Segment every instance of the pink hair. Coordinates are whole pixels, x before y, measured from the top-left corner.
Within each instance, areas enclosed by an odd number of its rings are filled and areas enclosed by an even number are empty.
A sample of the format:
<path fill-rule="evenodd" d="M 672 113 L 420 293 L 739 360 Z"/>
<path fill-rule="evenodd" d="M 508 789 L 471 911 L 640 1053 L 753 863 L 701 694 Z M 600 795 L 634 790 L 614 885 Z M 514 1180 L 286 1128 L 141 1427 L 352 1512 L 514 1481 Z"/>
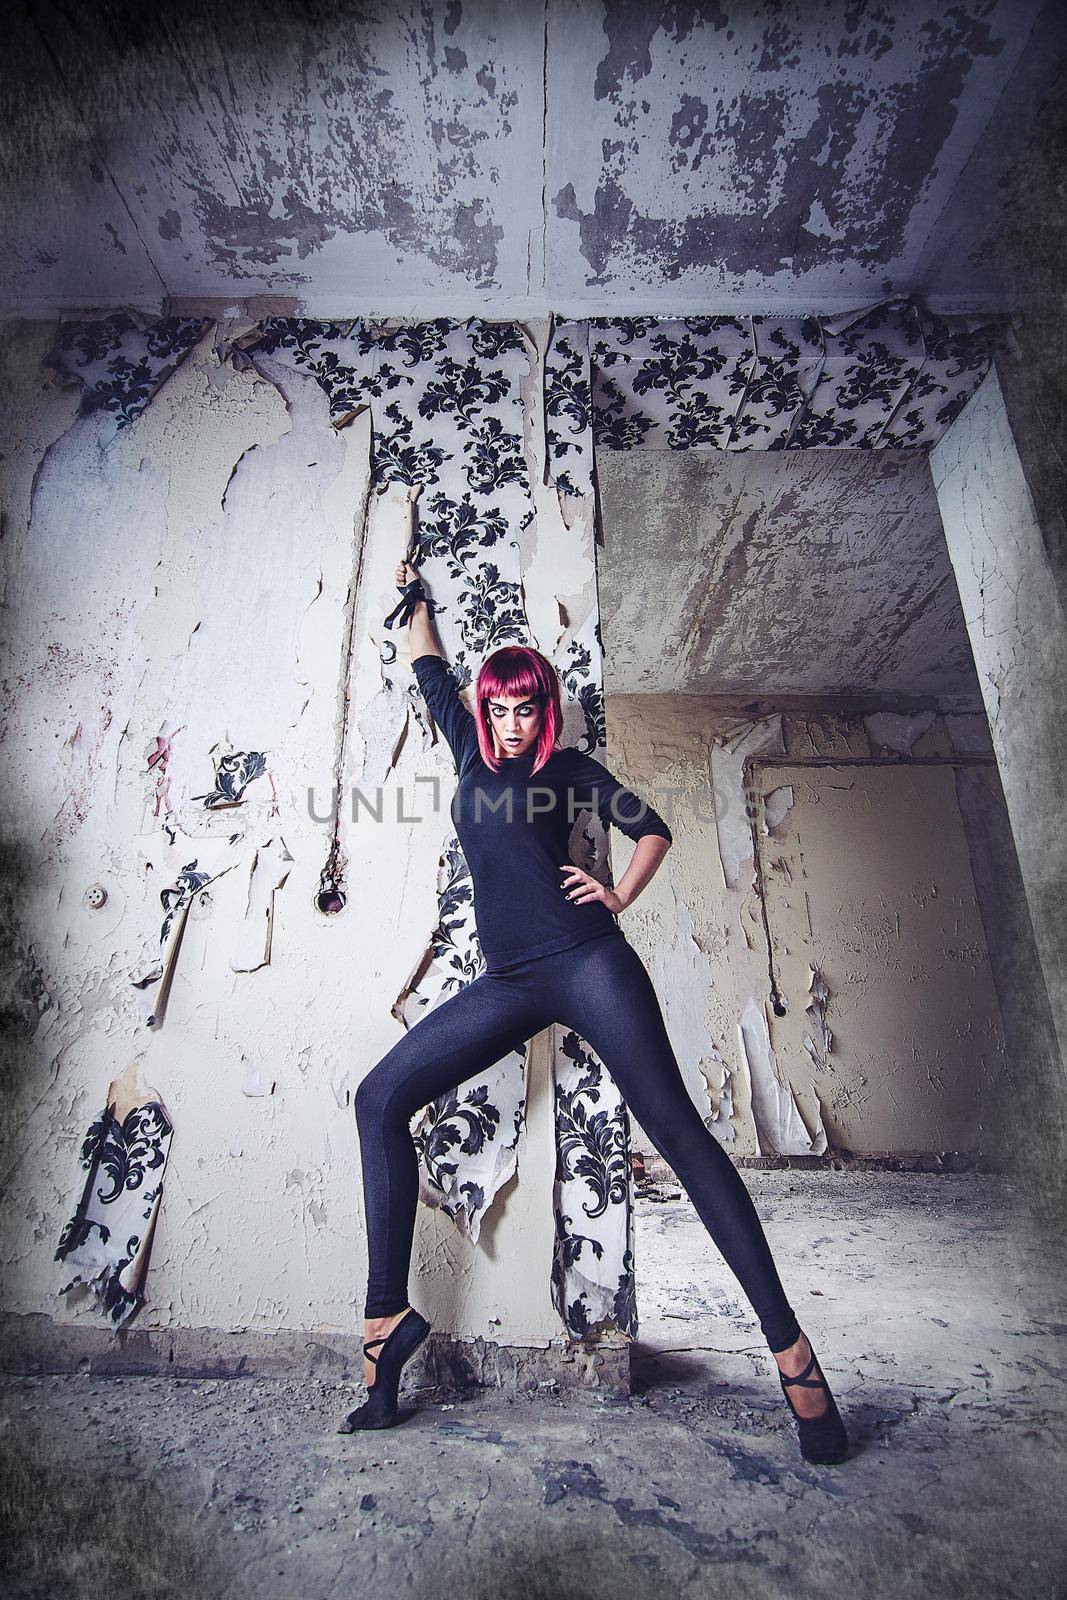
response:
<path fill-rule="evenodd" d="M 488 722 L 487 700 L 504 696 L 534 700 L 542 705 L 542 718 L 531 775 L 544 766 L 556 747 L 563 725 L 559 678 L 556 669 L 544 655 L 532 647 L 508 646 L 496 650 L 484 661 L 477 675 L 475 694 L 477 709 L 477 733 L 482 760 L 494 771 L 500 770 L 501 760 L 494 752 L 494 743 Z"/>

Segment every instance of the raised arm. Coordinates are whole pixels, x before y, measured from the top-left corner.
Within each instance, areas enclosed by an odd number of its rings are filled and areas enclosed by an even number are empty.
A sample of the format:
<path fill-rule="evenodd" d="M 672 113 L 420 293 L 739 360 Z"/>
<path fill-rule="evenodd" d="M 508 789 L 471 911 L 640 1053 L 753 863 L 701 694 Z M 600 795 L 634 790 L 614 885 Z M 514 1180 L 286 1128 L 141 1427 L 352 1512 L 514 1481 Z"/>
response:
<path fill-rule="evenodd" d="M 413 668 L 421 691 L 436 724 L 442 731 L 454 757 L 457 773 L 462 773 L 466 763 L 478 753 L 477 731 L 474 717 L 461 698 L 455 679 L 445 660 L 438 654 L 428 653 L 414 658 Z"/>
<path fill-rule="evenodd" d="M 453 755 L 457 772 L 462 772 L 465 762 L 477 752 L 477 736 L 474 717 L 461 698 L 458 686 L 441 650 L 434 625 L 425 601 L 419 601 L 414 607 L 407 625 L 410 631 L 412 666 L 421 691 L 435 723 L 442 731 Z M 396 570 L 396 581 L 399 587 L 418 578 L 418 572 L 406 561 L 401 561 Z"/>
<path fill-rule="evenodd" d="M 443 658 L 435 627 L 425 601 L 419 601 L 413 611 L 408 624 L 412 661 L 421 656 L 431 655 Z M 405 560 L 399 563 L 396 569 L 395 580 L 398 587 L 419 578 L 417 570 Z"/>

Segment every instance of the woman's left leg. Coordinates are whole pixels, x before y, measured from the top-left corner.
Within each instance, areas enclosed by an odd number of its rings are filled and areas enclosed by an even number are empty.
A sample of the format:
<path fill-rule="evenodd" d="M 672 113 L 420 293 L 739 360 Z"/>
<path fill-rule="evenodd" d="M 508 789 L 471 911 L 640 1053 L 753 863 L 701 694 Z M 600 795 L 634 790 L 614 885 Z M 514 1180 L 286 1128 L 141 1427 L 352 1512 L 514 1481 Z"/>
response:
<path fill-rule="evenodd" d="M 801 1329 L 780 1280 L 761 1222 L 740 1173 L 704 1122 L 685 1085 L 665 1027 L 656 991 L 640 957 L 625 938 L 609 937 L 588 942 L 567 953 L 566 975 L 558 982 L 563 1005 L 557 1008 L 559 1020 L 586 1040 L 608 1069 L 623 1097 L 661 1155 L 677 1175 L 698 1214 L 753 1307 L 771 1352 L 783 1352 L 801 1338 Z"/>

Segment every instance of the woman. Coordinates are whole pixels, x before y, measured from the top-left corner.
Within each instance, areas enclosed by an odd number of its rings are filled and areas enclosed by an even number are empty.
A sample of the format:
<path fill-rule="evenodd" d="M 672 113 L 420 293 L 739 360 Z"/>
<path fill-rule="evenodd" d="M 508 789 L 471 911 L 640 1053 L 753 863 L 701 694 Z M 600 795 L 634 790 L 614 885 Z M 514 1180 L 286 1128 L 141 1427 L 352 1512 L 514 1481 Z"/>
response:
<path fill-rule="evenodd" d="M 368 1232 L 369 1280 L 365 1308 L 367 1401 L 347 1417 L 342 1432 L 393 1425 L 401 1368 L 429 1332 L 429 1324 L 407 1301 L 407 1283 L 418 1194 L 418 1166 L 409 1123 L 418 1110 L 473 1077 L 553 1022 L 574 1030 L 600 1058 L 655 1147 L 670 1165 L 753 1306 L 797 1422 L 801 1452 L 811 1462 L 841 1462 L 847 1453 L 847 1436 L 832 1395 L 780 1282 L 759 1218 L 738 1171 L 702 1119 L 684 1084 L 647 970 L 615 921 L 654 875 L 673 840 L 664 820 L 593 759 L 557 742 L 562 725 L 559 680 L 552 664 L 536 650 L 511 646 L 491 653 L 476 681 L 477 718 L 466 708 L 442 656 L 418 574 L 405 560 L 395 574 L 404 598 L 388 622 L 404 612 L 411 630 L 413 667 L 423 695 L 454 756 L 459 780 L 451 814 L 473 879 L 477 930 L 486 966 L 480 977 L 423 1016 L 366 1075 L 355 1094 Z M 592 808 L 636 841 L 632 861 L 613 889 L 566 860 L 569 835 L 578 812 Z"/>

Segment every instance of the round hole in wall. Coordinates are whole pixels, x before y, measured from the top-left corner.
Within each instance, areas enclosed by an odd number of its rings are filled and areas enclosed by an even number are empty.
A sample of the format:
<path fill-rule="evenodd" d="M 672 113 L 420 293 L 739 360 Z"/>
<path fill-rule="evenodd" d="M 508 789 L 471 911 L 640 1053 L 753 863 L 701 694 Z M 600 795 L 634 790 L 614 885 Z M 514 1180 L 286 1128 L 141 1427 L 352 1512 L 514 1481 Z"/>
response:
<path fill-rule="evenodd" d="M 345 908 L 346 896 L 338 888 L 330 888 L 322 891 L 316 896 L 317 909 L 325 915 L 335 915 Z"/>
<path fill-rule="evenodd" d="M 775 998 L 772 1003 L 772 1009 L 776 1017 L 784 1017 L 787 1013 L 787 1008 L 780 998 Z"/>

